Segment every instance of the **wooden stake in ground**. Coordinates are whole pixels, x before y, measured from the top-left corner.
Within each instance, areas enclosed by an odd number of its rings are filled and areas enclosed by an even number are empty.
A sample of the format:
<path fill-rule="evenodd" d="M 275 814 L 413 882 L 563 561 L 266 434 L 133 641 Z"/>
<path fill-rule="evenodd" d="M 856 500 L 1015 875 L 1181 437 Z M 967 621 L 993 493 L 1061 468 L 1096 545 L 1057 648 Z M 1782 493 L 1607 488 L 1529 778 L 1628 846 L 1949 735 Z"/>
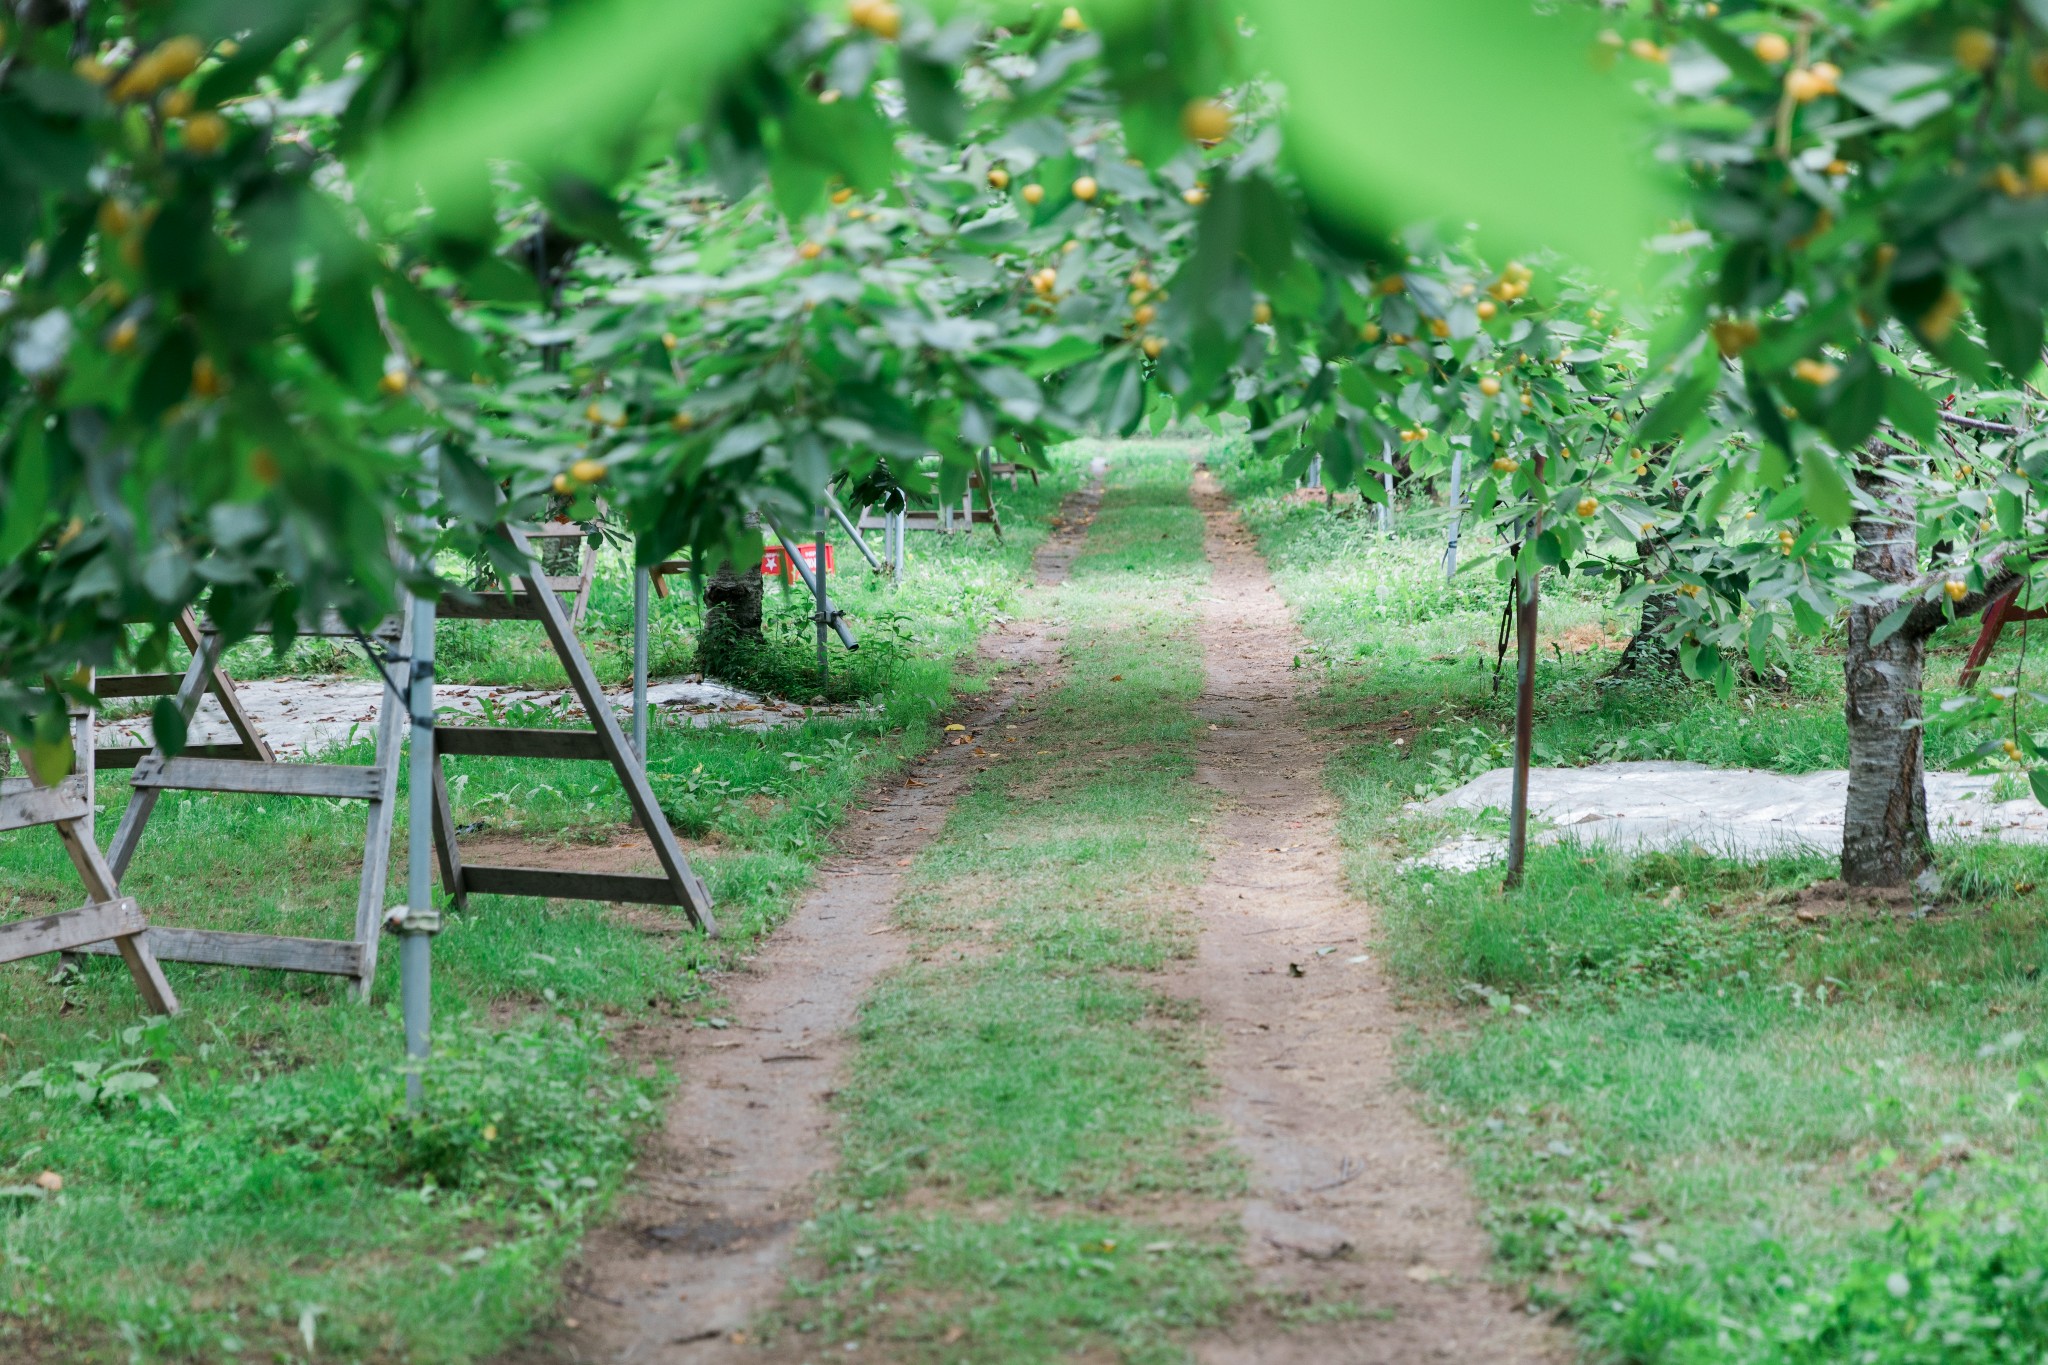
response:
<path fill-rule="evenodd" d="M 1533 733 L 1533 699 L 1537 642 L 1540 566 L 1517 571 L 1517 672 L 1514 747 L 1508 861 L 1504 889 L 1518 888 L 1523 880 L 1527 838 L 1529 772 Z M 1527 526 L 1525 554 L 1541 531 L 1541 503 Z M 1540 491 L 1546 457 L 1541 451 L 1535 455 L 1533 470 L 1535 483 Z"/>

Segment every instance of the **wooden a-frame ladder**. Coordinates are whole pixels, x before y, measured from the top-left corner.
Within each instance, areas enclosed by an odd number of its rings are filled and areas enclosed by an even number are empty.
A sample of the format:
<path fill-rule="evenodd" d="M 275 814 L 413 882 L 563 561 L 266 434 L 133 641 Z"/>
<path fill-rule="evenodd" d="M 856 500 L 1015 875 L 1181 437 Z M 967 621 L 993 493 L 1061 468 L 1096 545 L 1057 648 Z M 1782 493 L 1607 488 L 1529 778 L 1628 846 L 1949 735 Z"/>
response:
<path fill-rule="evenodd" d="M 92 833 L 94 794 L 92 751 L 95 724 L 90 710 L 73 711 L 75 772 L 52 787 L 39 784 L 33 777 L 8 779 L 6 746 L 0 746 L 0 832 L 48 825 L 55 828 L 85 888 L 88 903 L 77 909 L 0 925 L 0 963 L 53 953 L 87 952 L 97 945 L 122 957 L 148 1009 L 169 1016 L 179 1012 L 178 1001 L 157 963 L 146 920 L 133 898 L 119 897 L 116 877 L 99 850 Z"/>
<path fill-rule="evenodd" d="M 161 794 L 168 790 L 238 793 L 284 798 L 311 797 L 365 801 L 368 815 L 354 935 L 349 939 L 326 939 L 151 925 L 150 943 L 159 959 L 334 975 L 352 978 L 356 999 L 368 1001 L 374 976 L 388 875 L 408 671 L 403 661 L 376 660 L 381 686 L 374 761 L 368 765 L 278 762 L 242 709 L 230 680 L 219 666 L 223 638 L 213 629 L 192 626 L 189 616 L 180 629 L 193 650 L 190 663 L 171 694 L 188 724 L 208 691 L 220 701 L 242 742 L 236 746 L 190 749 L 172 758 L 154 743 L 133 759 L 132 795 L 106 856 L 115 880 L 125 876 Z M 135 675 L 100 695 L 160 695 L 160 675 Z M 396 619 L 378 628 L 377 639 L 388 648 L 400 639 Z M 344 634 L 337 625 L 322 624 L 310 634 Z M 102 944 L 81 951 L 104 954 L 112 949 Z"/>
<path fill-rule="evenodd" d="M 716 935 L 710 895 L 681 851 L 650 787 L 643 764 L 632 750 L 552 587 L 532 555 L 526 532 L 514 529 L 511 536 L 527 558 L 529 572 L 514 577 L 513 590 L 451 596 L 439 603 L 438 616 L 454 619 L 539 621 L 568 677 L 573 691 L 592 724 L 590 729 L 535 729 L 463 725 L 436 725 L 434 765 L 434 833 L 442 885 L 460 909 L 473 893 L 552 897 L 681 907 L 695 926 Z M 449 755 L 609 762 L 619 778 L 638 823 L 650 839 L 663 872 L 659 876 L 474 864 L 462 861 L 442 764 Z"/>

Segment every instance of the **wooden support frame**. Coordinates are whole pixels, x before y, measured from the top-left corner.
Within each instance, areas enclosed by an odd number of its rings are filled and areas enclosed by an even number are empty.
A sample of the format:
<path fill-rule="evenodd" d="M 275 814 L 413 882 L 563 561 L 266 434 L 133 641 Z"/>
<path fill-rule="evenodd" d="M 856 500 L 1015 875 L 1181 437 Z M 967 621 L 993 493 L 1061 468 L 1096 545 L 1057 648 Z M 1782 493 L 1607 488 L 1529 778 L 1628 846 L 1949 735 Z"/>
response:
<path fill-rule="evenodd" d="M 2017 586 L 1991 601 L 1985 608 L 1983 622 L 1977 639 L 1973 644 L 1958 679 L 1959 686 L 1965 689 L 1972 687 L 1996 646 L 2004 628 L 2010 622 L 2048 620 L 2048 609 L 2022 607 L 2017 604 L 2022 586 Z"/>
<path fill-rule="evenodd" d="M 245 742 L 234 752 L 191 748 L 172 758 L 153 745 L 134 761 L 133 794 L 106 856 L 111 878 L 125 876 L 162 791 L 175 790 L 360 800 L 369 808 L 353 938 L 331 939 L 245 933 L 156 925 L 150 938 L 157 956 L 165 960 L 305 972 L 351 978 L 356 999 L 369 1001 L 375 972 L 389 870 L 407 672 L 403 661 L 377 663 L 385 685 L 380 701 L 375 760 L 369 765 L 279 763 L 241 709 L 230 680 L 217 666 L 223 643 L 216 631 L 193 629 L 192 658 L 173 695 L 181 714 L 189 721 L 208 690 L 218 696 Z M 379 627 L 378 636 L 390 645 L 399 639 L 395 618 Z M 101 954 L 109 949 L 96 945 L 82 950 Z"/>
<path fill-rule="evenodd" d="M 580 628 L 585 618 L 593 584 L 597 550 L 591 540 L 595 528 L 581 523 L 560 522 L 527 529 L 525 534 L 531 539 L 557 540 L 574 538 L 582 541 L 579 573 L 572 575 L 547 575 L 544 579 L 547 585 L 558 593 L 571 592 L 573 596 L 569 617 L 572 628 Z"/>
<path fill-rule="evenodd" d="M 512 538 L 529 556 L 530 572 L 517 578 L 508 591 L 443 602 L 441 614 L 479 619 L 538 619 L 546 633 L 592 726 L 589 730 L 526 730 L 479 726 L 437 725 L 434 764 L 434 837 L 442 884 L 458 908 L 466 908 L 471 893 L 583 899 L 678 906 L 707 934 L 717 934 L 710 895 L 683 854 L 653 794 L 644 766 L 625 736 L 554 589 L 531 556 L 528 534 L 514 529 Z M 493 756 L 609 762 L 620 779 L 639 827 L 648 834 L 663 872 L 658 877 L 472 864 L 463 860 L 453 819 L 443 760 L 451 756 Z"/>
<path fill-rule="evenodd" d="M 147 921 L 134 899 L 118 896 L 116 878 L 92 836 L 94 719 L 88 710 L 73 714 L 75 773 L 54 786 L 44 786 L 32 779 L 6 779 L 7 751 L 0 747 L 0 831 L 54 826 L 84 886 L 88 902 L 80 908 L 0 925 L 0 963 L 48 954 L 101 950 L 121 956 L 147 1008 L 159 1014 L 176 1015 L 181 1006 L 162 972 Z"/>
<path fill-rule="evenodd" d="M 212 694 L 222 708 L 238 739 L 234 745 L 191 746 L 184 752 L 195 757 L 239 758 L 268 763 L 275 757 L 240 702 L 231 677 L 217 665 L 208 672 L 204 690 Z M 96 679 L 94 692 L 102 700 L 178 695 L 185 677 L 177 672 L 148 674 L 110 675 Z M 130 745 L 95 750 L 96 766 L 118 769 L 132 768 L 151 752 L 151 746 Z M 174 625 L 185 645 L 197 655 L 202 634 L 194 613 L 187 608 Z"/>

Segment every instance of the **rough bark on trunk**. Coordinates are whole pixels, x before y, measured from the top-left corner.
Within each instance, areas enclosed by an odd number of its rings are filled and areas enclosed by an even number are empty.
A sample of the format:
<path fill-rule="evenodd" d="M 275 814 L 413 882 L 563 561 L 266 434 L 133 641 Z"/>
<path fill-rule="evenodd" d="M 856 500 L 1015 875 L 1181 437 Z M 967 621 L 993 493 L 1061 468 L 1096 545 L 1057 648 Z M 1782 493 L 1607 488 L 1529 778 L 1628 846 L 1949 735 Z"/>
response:
<path fill-rule="evenodd" d="M 700 671 L 710 676 L 736 680 L 745 678 L 750 664 L 766 643 L 763 629 L 764 578 L 758 573 L 726 562 L 706 581 L 704 622 L 698 645 L 697 662 Z"/>
<path fill-rule="evenodd" d="M 1910 885 L 1932 862 L 1925 793 L 1921 690 L 1926 652 L 1926 632 L 1909 626 L 1873 646 L 1871 636 L 1897 603 L 1852 606 L 1848 616 L 1845 670 L 1849 763 L 1841 873 L 1848 885 L 1896 887 Z M 1917 578 L 1916 514 L 1909 493 L 1865 470 L 1857 481 L 1878 505 L 1856 519 L 1854 567 L 1884 583 L 1912 584 Z"/>
<path fill-rule="evenodd" d="M 1677 650 L 1665 627 L 1677 611 L 1675 600 L 1668 592 L 1658 592 L 1645 599 L 1642 605 L 1638 628 L 1618 658 L 1609 676 L 1631 675 L 1675 679 L 1682 676 Z M 1658 537 L 1637 541 L 1637 550 L 1643 565 L 1643 575 L 1653 581 L 1662 579 L 1669 570 L 1670 556 L 1667 542 Z"/>

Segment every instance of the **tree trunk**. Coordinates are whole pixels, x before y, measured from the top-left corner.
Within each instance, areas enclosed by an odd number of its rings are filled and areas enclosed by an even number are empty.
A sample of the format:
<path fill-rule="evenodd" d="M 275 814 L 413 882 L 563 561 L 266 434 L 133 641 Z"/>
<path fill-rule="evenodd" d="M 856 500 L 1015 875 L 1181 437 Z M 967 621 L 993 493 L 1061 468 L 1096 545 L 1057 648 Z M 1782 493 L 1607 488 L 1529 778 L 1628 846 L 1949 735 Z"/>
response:
<path fill-rule="evenodd" d="M 750 566 L 740 568 L 728 561 L 706 582 L 704 622 L 698 645 L 697 662 L 700 672 L 730 680 L 746 678 L 751 663 L 766 644 L 763 629 L 764 578 Z"/>
<path fill-rule="evenodd" d="M 1669 592 L 1658 592 L 1646 598 L 1642 604 L 1638 628 L 1618 658 L 1609 676 L 1631 675 L 1673 679 L 1682 676 L 1676 645 L 1664 628 L 1677 611 L 1675 600 Z M 1638 540 L 1637 549 L 1643 565 L 1643 575 L 1653 581 L 1662 579 L 1670 567 L 1669 544 L 1660 536 Z"/>
<path fill-rule="evenodd" d="M 1851 607 L 1848 618 L 1845 670 L 1849 763 L 1841 879 L 1851 886 L 1905 887 L 1932 864 L 1924 779 L 1922 682 L 1926 651 L 1926 633 L 1909 627 L 1872 646 L 1871 635 L 1897 603 Z M 1854 567 L 1882 582 L 1906 584 L 1917 579 L 1916 515 L 1910 494 L 1868 472 L 1860 472 L 1858 483 L 1880 506 L 1856 520 Z"/>

